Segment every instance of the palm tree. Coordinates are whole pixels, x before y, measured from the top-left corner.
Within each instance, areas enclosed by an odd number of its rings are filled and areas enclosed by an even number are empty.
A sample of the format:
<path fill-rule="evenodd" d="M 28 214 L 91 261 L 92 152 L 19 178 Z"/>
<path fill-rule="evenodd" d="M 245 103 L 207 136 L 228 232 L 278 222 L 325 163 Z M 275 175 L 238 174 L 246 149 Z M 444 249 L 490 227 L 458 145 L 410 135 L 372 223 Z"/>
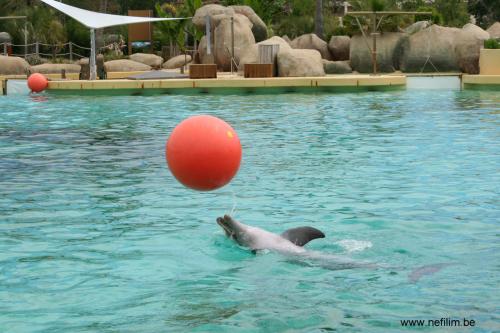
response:
<path fill-rule="evenodd" d="M 323 11 L 322 13 L 323 5 L 323 1 L 321 0 L 316 0 L 315 22 L 315 33 L 318 37 L 322 39 L 324 38 L 323 25 Z"/>

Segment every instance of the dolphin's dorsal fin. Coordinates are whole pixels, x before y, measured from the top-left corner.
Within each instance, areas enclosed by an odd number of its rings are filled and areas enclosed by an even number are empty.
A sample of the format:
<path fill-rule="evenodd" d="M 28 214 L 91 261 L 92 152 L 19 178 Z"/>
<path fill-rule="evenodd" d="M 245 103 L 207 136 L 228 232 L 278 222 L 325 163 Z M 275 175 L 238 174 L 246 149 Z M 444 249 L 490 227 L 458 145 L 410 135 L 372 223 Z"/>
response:
<path fill-rule="evenodd" d="M 303 246 L 313 239 L 320 238 L 324 238 L 325 236 L 323 232 L 315 228 L 311 227 L 300 227 L 296 228 L 289 229 L 282 233 L 281 236 L 286 239 L 298 246 Z"/>

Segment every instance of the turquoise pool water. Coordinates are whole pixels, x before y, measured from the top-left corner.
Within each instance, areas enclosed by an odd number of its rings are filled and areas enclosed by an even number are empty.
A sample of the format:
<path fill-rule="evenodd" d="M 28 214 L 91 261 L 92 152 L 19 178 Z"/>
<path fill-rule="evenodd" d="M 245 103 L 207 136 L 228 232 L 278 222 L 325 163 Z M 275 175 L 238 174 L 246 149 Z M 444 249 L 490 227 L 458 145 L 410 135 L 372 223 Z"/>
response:
<path fill-rule="evenodd" d="M 0 332 L 398 332 L 412 330 L 401 326 L 401 320 L 445 318 L 475 320 L 475 326 L 466 332 L 499 332 L 500 198 L 500 92 L 403 91 L 349 94 L 216 95 L 129 97 L 0 97 Z M 233 183 L 215 192 L 203 193 L 184 189 L 170 174 L 165 164 L 164 142 L 175 125 L 188 116 L 201 113 L 215 115 L 227 120 L 237 131 L 243 144 L 243 163 Z M 253 255 L 226 239 L 214 219 L 232 210 L 236 204 L 236 219 L 275 232 L 302 225 L 312 225 L 324 231 L 328 237 L 308 243 L 308 248 L 381 264 L 381 269 L 330 270 L 314 265 L 301 265 L 275 253 Z M 413 283 L 408 276 L 414 268 L 437 263 L 452 264 Z M 421 331 L 458 332 L 458 327 L 425 328 Z"/>

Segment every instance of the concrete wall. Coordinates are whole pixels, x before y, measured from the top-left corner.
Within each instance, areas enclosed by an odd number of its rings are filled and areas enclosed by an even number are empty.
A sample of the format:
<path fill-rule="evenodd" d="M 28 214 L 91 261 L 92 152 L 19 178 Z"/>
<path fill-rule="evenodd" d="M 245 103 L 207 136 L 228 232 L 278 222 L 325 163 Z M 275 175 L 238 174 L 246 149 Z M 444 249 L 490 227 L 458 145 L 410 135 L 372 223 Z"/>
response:
<path fill-rule="evenodd" d="M 480 75 L 500 75 L 500 49 L 481 49 L 480 52 L 479 64 L 480 70 Z"/>

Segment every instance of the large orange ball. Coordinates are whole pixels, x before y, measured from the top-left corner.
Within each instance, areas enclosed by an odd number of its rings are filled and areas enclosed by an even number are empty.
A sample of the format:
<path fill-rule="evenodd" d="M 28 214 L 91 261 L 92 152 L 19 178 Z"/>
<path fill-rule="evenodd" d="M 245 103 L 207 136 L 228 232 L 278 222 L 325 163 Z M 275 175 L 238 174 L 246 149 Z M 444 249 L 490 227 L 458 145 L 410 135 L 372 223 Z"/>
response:
<path fill-rule="evenodd" d="M 32 92 L 36 92 L 37 93 L 42 91 L 46 89 L 48 85 L 48 81 L 46 77 L 43 75 L 39 73 L 34 73 L 29 76 L 27 83 L 28 87 L 30 88 Z"/>
<path fill-rule="evenodd" d="M 177 180 L 187 187 L 201 191 L 210 191 L 221 187 L 229 183 L 236 174 L 240 165 L 242 153 L 241 145 L 238 136 L 232 127 L 224 121 L 216 117 L 205 115 L 189 117 L 174 128 L 166 144 L 166 157 L 169 169 Z"/>

